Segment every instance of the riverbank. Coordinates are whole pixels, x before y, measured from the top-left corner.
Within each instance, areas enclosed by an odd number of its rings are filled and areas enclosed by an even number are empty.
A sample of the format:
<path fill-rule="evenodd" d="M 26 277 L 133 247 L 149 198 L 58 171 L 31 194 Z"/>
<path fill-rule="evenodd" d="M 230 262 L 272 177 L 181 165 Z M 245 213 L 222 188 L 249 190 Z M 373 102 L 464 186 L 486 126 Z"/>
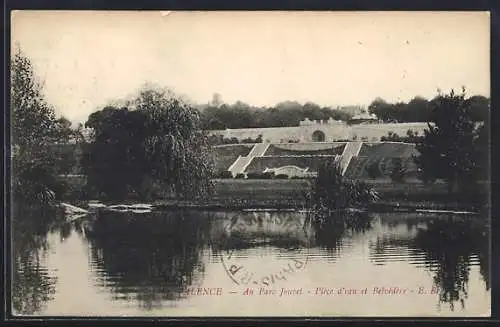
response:
<path fill-rule="evenodd" d="M 306 196 L 311 186 L 311 181 L 304 179 L 214 179 L 214 193 L 210 198 L 202 200 L 189 200 L 183 201 L 164 195 L 154 197 L 148 202 L 161 209 L 173 209 L 188 208 L 210 210 L 272 209 L 287 210 L 305 209 L 306 205 Z M 389 212 L 395 211 L 409 212 L 421 209 L 468 211 L 478 211 L 484 209 L 483 201 L 479 201 L 486 196 L 476 195 L 476 200 L 471 197 L 457 199 L 449 198 L 446 183 L 425 184 L 418 181 L 408 181 L 401 183 L 395 183 L 390 180 L 379 179 L 363 181 L 372 186 L 381 195 L 381 200 L 370 208 L 371 210 Z M 68 202 L 75 203 L 84 202 L 76 191 L 75 196 L 67 199 Z M 136 203 L 142 201 L 131 196 L 118 203 Z"/>
<path fill-rule="evenodd" d="M 310 181 L 302 179 L 272 180 L 230 179 L 219 179 L 214 181 L 215 185 L 215 193 L 208 202 L 222 206 L 237 207 L 243 206 L 250 207 L 289 208 L 300 208 L 306 206 L 306 195 L 311 186 Z M 425 184 L 419 181 L 408 181 L 396 184 L 389 179 L 364 180 L 380 194 L 381 200 L 371 208 L 375 210 L 394 211 L 401 210 L 410 211 L 416 209 L 457 210 L 476 211 L 481 209 L 481 195 L 477 194 L 476 198 L 453 198 L 449 196 L 446 183 L 440 182 L 429 184 Z M 159 203 L 169 203 L 167 199 Z"/>

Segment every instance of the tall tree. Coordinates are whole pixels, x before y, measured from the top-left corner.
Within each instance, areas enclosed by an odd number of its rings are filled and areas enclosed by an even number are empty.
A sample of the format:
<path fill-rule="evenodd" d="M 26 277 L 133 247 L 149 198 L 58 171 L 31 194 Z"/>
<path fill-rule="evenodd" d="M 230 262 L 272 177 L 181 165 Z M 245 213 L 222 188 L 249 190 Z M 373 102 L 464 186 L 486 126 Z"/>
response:
<path fill-rule="evenodd" d="M 377 116 L 378 119 L 385 121 L 389 121 L 393 119 L 394 119 L 394 106 L 383 99 L 381 98 L 377 98 L 369 105 L 368 110 L 368 112 Z"/>
<path fill-rule="evenodd" d="M 204 196 L 211 190 L 212 162 L 209 157 L 207 136 L 200 129 L 201 122 L 198 111 L 187 104 L 170 91 L 157 88 L 146 87 L 140 90 L 138 96 L 130 103 L 129 107 L 119 108 L 109 107 L 90 115 L 86 125 L 95 131 L 95 140 L 89 145 L 83 166 L 89 177 L 89 185 L 110 197 L 123 198 L 132 190 L 142 198 L 147 198 L 155 185 L 183 197 Z"/>
<path fill-rule="evenodd" d="M 422 97 L 416 96 L 405 105 L 402 108 L 399 119 L 402 122 L 425 122 L 429 121 L 431 115 L 431 111 L 429 105 L 429 101 Z"/>
<path fill-rule="evenodd" d="M 466 100 L 470 103 L 470 113 L 472 120 L 477 121 L 485 121 L 489 120 L 490 106 L 490 99 L 486 97 L 479 95 L 475 95 Z"/>
<path fill-rule="evenodd" d="M 40 202 L 45 203 L 54 199 L 62 193 L 62 185 L 57 181 L 55 159 L 47 150 L 47 146 L 58 141 L 61 135 L 60 124 L 56 121 L 54 109 L 45 99 L 41 83 L 35 74 L 31 61 L 17 48 L 11 60 L 11 76 L 10 103 L 12 115 L 12 137 L 11 141 L 12 159 L 12 178 L 14 201 Z"/>
<path fill-rule="evenodd" d="M 453 90 L 448 94 L 440 94 L 431 101 L 432 110 L 431 119 L 433 124 L 429 123 L 423 139 L 416 147 L 421 154 L 414 159 L 422 172 L 422 176 L 425 180 L 440 178 L 445 180 L 448 184 L 449 193 L 456 193 L 467 188 L 475 178 L 477 166 L 477 159 L 475 146 L 478 134 L 475 122 L 470 117 L 470 102 L 465 99 L 465 88 L 461 94 L 456 94 Z"/>

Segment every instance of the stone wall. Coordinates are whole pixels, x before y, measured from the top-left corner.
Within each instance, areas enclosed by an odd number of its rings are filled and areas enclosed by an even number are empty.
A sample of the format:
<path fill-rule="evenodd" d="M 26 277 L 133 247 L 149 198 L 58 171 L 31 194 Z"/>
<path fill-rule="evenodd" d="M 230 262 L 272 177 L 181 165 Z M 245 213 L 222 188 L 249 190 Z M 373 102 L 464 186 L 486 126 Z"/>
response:
<path fill-rule="evenodd" d="M 381 124 L 360 124 L 356 125 L 338 124 L 324 124 L 315 123 L 311 124 L 304 124 L 300 126 L 288 127 L 260 128 L 238 129 L 229 129 L 218 131 L 211 131 L 212 134 L 221 135 L 226 138 L 236 138 L 240 141 L 247 138 L 255 139 L 260 135 L 262 135 L 264 142 L 285 143 L 290 141 L 301 142 L 310 142 L 315 141 L 312 134 L 317 131 L 324 133 L 326 142 L 349 140 L 380 141 L 381 137 L 386 135 L 390 132 L 396 133 L 400 136 L 405 136 L 409 129 L 419 133 L 419 135 L 423 135 L 423 130 L 428 128 L 426 123 L 403 123 Z"/>

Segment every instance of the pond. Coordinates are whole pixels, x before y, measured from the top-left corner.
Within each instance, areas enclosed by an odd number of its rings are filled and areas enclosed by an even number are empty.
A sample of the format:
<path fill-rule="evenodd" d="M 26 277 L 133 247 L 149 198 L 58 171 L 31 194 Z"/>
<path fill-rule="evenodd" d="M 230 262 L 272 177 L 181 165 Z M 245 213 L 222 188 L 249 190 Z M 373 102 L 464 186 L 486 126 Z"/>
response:
<path fill-rule="evenodd" d="M 12 309 L 16 315 L 86 316 L 406 316 L 490 316 L 489 237 L 488 228 L 481 217 L 390 213 L 367 214 L 362 223 L 349 224 L 332 221 L 322 228 L 304 225 L 306 214 L 297 212 L 206 212 L 180 211 L 135 214 L 111 212 L 97 214 L 94 220 L 78 223 L 64 223 L 44 233 L 25 233 L 14 238 Z"/>

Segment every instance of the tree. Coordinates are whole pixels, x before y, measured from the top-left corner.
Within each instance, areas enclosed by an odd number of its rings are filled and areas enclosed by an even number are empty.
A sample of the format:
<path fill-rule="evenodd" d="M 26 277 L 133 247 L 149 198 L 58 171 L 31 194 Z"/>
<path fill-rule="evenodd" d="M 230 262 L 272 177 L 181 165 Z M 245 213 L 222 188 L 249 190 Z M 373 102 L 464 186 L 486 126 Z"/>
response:
<path fill-rule="evenodd" d="M 402 106 L 400 116 L 398 120 L 404 122 L 427 122 L 430 118 L 431 112 L 428 100 L 419 96 L 415 96 L 411 101 L 406 104 Z"/>
<path fill-rule="evenodd" d="M 144 115 L 137 111 L 131 111 L 127 108 L 106 107 L 102 110 L 91 114 L 85 127 L 93 128 L 95 135 L 94 140 L 86 146 L 82 163 L 87 179 L 88 185 L 95 189 L 99 194 L 103 193 L 109 197 L 118 199 L 125 197 L 131 188 L 136 192 L 143 196 L 143 180 L 147 169 L 144 152 L 141 148 L 142 142 L 145 137 L 146 121 Z"/>
<path fill-rule="evenodd" d="M 476 173 L 475 177 L 477 180 L 481 180 L 485 181 L 490 179 L 490 123 L 489 119 L 488 119 L 478 126 L 478 135 L 474 147 L 475 151 L 476 165 Z"/>
<path fill-rule="evenodd" d="M 467 101 L 469 104 L 469 108 L 472 121 L 478 121 L 483 122 L 489 120 L 490 102 L 489 98 L 480 95 L 471 96 Z"/>
<path fill-rule="evenodd" d="M 58 141 L 61 135 L 60 122 L 56 121 L 54 109 L 44 98 L 42 85 L 36 76 L 31 61 L 18 48 L 11 59 L 11 84 L 10 103 L 12 115 L 12 137 L 11 141 L 12 161 L 12 182 L 14 201 L 45 203 L 49 202 L 62 194 L 62 185 L 56 178 L 56 166 L 54 158 L 47 149 L 49 145 Z"/>
<path fill-rule="evenodd" d="M 380 98 L 376 98 L 369 106 L 368 108 L 368 112 L 377 116 L 378 119 L 385 121 L 389 121 L 394 119 L 394 114 L 395 110 L 394 105 L 391 104 Z"/>
<path fill-rule="evenodd" d="M 86 126 L 94 129 L 95 139 L 87 149 L 84 164 L 90 186 L 110 197 L 120 199 L 127 196 L 132 191 L 142 198 L 148 198 L 155 187 L 172 193 L 179 197 L 190 198 L 207 195 L 211 189 L 210 178 L 213 174 L 213 168 L 208 149 L 209 143 L 208 137 L 200 128 L 201 123 L 199 112 L 181 100 L 173 93 L 167 90 L 146 86 L 140 90 L 136 98 L 125 108 L 108 107 L 89 116 Z"/>
<path fill-rule="evenodd" d="M 422 179 L 426 180 L 440 178 L 444 179 L 448 184 L 449 194 L 456 193 L 469 187 L 470 183 L 474 181 L 477 169 L 477 159 L 475 146 L 478 134 L 478 130 L 470 115 L 470 102 L 465 99 L 465 88 L 461 94 L 456 94 L 453 90 L 448 94 L 440 94 L 431 101 L 432 110 L 431 119 L 433 124 L 429 124 L 422 141 L 417 144 L 417 150 L 421 153 L 414 159 L 422 173 Z"/>

